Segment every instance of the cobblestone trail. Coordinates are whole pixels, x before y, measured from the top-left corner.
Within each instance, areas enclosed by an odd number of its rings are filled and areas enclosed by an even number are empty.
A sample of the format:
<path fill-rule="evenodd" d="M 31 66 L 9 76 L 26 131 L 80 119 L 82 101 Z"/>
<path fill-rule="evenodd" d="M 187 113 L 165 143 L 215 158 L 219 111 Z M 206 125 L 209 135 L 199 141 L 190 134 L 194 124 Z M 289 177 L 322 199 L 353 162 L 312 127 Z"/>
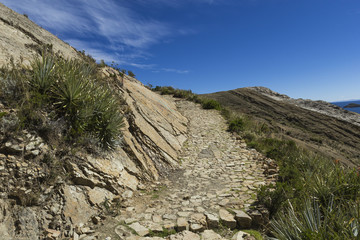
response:
<path fill-rule="evenodd" d="M 261 215 L 257 210 L 252 217 L 240 210 L 247 209 L 256 200 L 256 188 L 273 180 L 265 177 L 263 173 L 264 157 L 254 150 L 247 148 L 245 143 L 238 140 L 230 133 L 226 131 L 228 126 L 217 110 L 203 110 L 200 106 L 193 103 L 177 99 L 177 105 L 181 113 L 189 119 L 189 137 L 183 148 L 181 155 L 181 164 L 180 169 L 173 172 L 157 186 L 156 190 L 147 192 L 136 198 L 130 198 L 127 202 L 127 207 L 116 219 L 124 224 L 117 225 L 114 232 L 122 239 L 163 239 L 154 237 L 144 237 L 151 233 L 161 232 L 165 229 L 181 232 L 167 237 L 167 239 L 213 239 L 226 239 L 232 237 L 230 230 L 221 232 L 221 237 L 211 229 L 219 229 L 219 222 L 225 227 L 230 229 L 239 228 L 249 228 L 257 220 L 256 215 Z M 229 212 L 228 208 L 234 210 Z"/>

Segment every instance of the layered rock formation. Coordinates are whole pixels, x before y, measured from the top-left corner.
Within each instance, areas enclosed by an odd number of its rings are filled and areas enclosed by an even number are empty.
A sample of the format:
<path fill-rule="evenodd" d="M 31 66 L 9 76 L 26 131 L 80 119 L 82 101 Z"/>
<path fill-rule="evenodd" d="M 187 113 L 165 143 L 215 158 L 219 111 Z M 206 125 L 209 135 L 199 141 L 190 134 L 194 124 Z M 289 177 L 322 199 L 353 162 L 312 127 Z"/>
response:
<path fill-rule="evenodd" d="M 100 221 L 102 216 L 100 212 L 109 210 L 112 205 L 132 196 L 137 189 L 144 189 L 146 183 L 157 180 L 161 174 L 177 166 L 178 152 L 186 139 L 187 119 L 178 112 L 175 105 L 143 86 L 139 81 L 127 76 L 123 78 L 114 69 L 106 68 L 104 74 L 113 78 L 115 90 L 124 100 L 125 125 L 121 144 L 112 152 L 89 154 L 75 149 L 71 153 L 64 149 L 57 149 L 35 132 L 27 131 L 18 131 L 13 134 L 2 132 L 0 136 L 0 225 L 1 239 L 41 239 L 47 237 L 51 239 L 74 236 L 75 229 L 82 228 L 81 232 L 86 232 L 85 224 L 90 221 Z M 8 64 L 12 61 L 28 65 L 30 60 L 37 56 L 42 48 L 47 47 L 66 58 L 79 58 L 80 54 L 75 49 L 32 22 L 24 16 L 16 13 L 0 3 L 0 66 Z M 0 101 L 0 112 L 5 114 L 0 119 L 1 129 L 12 129 L 19 121 L 16 114 L 17 109 L 8 109 Z"/>

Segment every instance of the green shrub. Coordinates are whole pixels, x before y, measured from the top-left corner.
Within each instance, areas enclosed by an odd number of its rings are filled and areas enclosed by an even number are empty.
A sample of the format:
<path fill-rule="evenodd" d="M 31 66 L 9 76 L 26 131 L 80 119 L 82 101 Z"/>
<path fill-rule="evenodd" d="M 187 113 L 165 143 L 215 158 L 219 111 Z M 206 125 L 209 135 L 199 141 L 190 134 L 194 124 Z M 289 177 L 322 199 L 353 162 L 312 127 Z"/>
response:
<path fill-rule="evenodd" d="M 28 87 L 25 80 L 27 77 L 24 71 L 21 71 L 17 65 L 13 64 L 12 65 L 5 67 L 0 68 L 0 98 L 3 103 L 12 107 L 15 107 L 19 102 L 26 94 Z"/>
<path fill-rule="evenodd" d="M 221 110 L 221 106 L 219 102 L 215 100 L 211 99 L 203 98 L 201 102 L 202 107 L 205 109 L 212 109 Z"/>
<path fill-rule="evenodd" d="M 238 133 L 244 130 L 245 128 L 245 123 L 243 118 L 238 117 L 234 119 L 229 121 L 228 126 L 228 131 Z"/>
<path fill-rule="evenodd" d="M 128 70 L 128 75 L 131 77 L 135 78 L 135 75 L 132 71 Z"/>
<path fill-rule="evenodd" d="M 180 98 L 187 99 L 193 95 L 194 95 L 191 90 L 184 90 L 176 89 L 174 92 L 173 96 L 177 98 Z"/>
<path fill-rule="evenodd" d="M 175 89 L 173 87 L 169 86 L 167 87 L 163 87 L 157 88 L 160 90 L 160 94 L 163 95 L 173 95 L 175 93 Z"/>

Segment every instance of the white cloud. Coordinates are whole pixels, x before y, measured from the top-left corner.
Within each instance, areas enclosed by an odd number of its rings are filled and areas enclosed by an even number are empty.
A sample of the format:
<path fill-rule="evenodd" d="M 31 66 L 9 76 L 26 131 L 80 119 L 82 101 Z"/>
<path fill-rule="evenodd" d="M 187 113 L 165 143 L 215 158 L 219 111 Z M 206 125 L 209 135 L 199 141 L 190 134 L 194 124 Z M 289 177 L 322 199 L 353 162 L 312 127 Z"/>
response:
<path fill-rule="evenodd" d="M 141 4 L 154 5 L 154 4 L 161 5 L 176 7 L 183 6 L 181 5 L 188 4 L 209 4 L 211 5 L 219 3 L 223 3 L 227 1 L 233 1 L 231 0 L 133 0 Z"/>
<path fill-rule="evenodd" d="M 160 42 L 165 42 L 171 37 L 175 35 L 185 35 L 195 33 L 191 30 L 174 28 L 167 23 L 152 19 L 146 18 L 140 15 L 131 8 L 131 4 L 125 0 L 63 0 L 59 1 L 49 0 L 3 0 L 2 3 L 20 13 L 26 13 L 33 21 L 57 35 L 65 41 L 79 50 L 84 50 L 98 60 L 103 59 L 108 62 L 114 61 L 120 64 L 124 64 L 144 69 L 156 70 L 154 65 L 137 63 L 141 59 L 146 59 L 151 56 L 148 52 L 149 47 Z M 150 0 L 145 3 L 154 3 L 172 5 L 182 4 L 179 0 Z M 159 70 L 164 72 L 187 73 L 188 71 L 169 68 L 159 68 Z M 213 0 L 195 0 L 198 2 L 213 3 Z M 144 0 L 134 0 L 140 2 Z"/>
<path fill-rule="evenodd" d="M 181 74 L 185 74 L 189 73 L 189 70 L 182 70 L 170 68 L 162 68 L 161 70 L 165 72 L 171 72 Z"/>

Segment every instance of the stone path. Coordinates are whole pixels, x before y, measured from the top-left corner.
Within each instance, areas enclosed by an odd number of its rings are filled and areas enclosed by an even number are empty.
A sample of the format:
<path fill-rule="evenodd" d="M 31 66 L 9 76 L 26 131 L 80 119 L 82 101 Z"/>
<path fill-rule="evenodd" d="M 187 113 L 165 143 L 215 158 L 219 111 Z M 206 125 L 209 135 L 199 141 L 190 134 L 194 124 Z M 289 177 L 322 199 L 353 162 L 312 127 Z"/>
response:
<path fill-rule="evenodd" d="M 256 188 L 273 180 L 264 176 L 264 157 L 255 151 L 247 148 L 245 143 L 236 139 L 233 135 L 226 131 L 227 127 L 226 122 L 216 110 L 203 110 L 200 106 L 190 102 L 178 100 L 177 105 L 181 113 L 189 119 L 189 137 L 183 148 L 181 155 L 181 164 L 180 169 L 173 172 L 151 191 L 144 191 L 141 196 L 129 199 L 126 203 L 128 207 L 122 211 L 116 219 L 122 223 L 115 228 L 116 235 L 123 239 L 160 239 L 158 238 L 140 238 L 160 232 L 182 232 L 171 236 L 166 239 L 200 239 L 200 235 L 204 239 L 230 239 L 233 235 L 231 229 L 238 228 L 248 228 L 252 225 L 260 224 L 263 215 L 258 211 L 249 212 L 249 207 L 256 198 Z M 215 229 L 222 237 L 213 231 L 204 229 Z"/>

